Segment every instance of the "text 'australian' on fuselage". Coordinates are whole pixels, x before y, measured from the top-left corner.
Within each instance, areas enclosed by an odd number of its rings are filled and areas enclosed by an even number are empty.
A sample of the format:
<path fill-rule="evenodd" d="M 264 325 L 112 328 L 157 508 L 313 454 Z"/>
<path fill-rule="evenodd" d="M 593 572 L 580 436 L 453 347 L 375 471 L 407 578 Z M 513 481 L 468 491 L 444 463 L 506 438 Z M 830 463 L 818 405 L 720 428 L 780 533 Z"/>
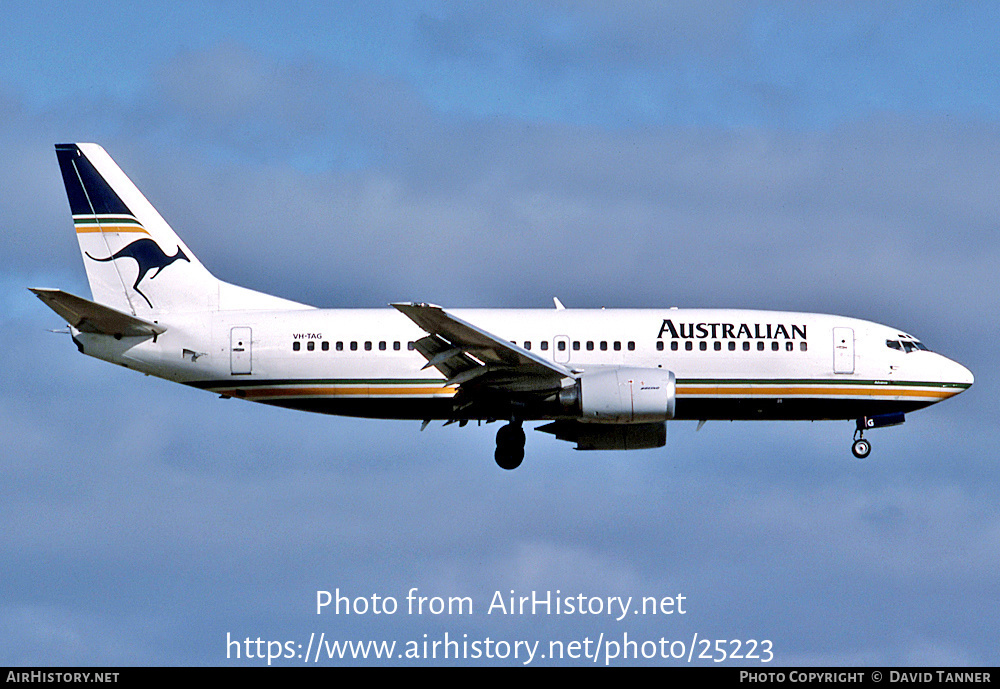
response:
<path fill-rule="evenodd" d="M 671 319 L 663 319 L 657 339 L 663 339 L 665 334 L 674 339 L 764 339 L 807 340 L 807 326 L 803 325 L 776 323 L 707 323 L 682 323 L 674 324 Z"/>

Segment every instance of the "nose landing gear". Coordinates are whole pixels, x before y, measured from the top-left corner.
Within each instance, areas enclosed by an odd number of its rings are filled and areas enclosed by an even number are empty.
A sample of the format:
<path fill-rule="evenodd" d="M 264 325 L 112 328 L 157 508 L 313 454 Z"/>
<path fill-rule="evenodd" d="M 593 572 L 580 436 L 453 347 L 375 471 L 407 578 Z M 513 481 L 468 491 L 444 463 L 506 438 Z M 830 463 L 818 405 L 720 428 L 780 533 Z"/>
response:
<path fill-rule="evenodd" d="M 516 469 L 523 462 L 526 437 L 520 420 L 512 420 L 511 423 L 499 429 L 496 438 L 495 460 L 500 467 L 506 470 Z"/>
<path fill-rule="evenodd" d="M 857 459 L 864 459 L 870 454 L 871 450 L 870 442 L 861 437 L 857 437 L 859 432 L 860 431 L 856 431 L 855 438 L 852 448 L 852 452 Z M 861 431 L 863 437 L 863 430 L 862 432 Z"/>
<path fill-rule="evenodd" d="M 864 459 L 871 453 L 871 446 L 870 442 L 864 439 L 864 431 L 867 429 L 898 425 L 905 422 L 905 416 L 903 412 L 895 412 L 872 416 L 865 416 L 857 419 L 852 452 L 857 459 Z"/>

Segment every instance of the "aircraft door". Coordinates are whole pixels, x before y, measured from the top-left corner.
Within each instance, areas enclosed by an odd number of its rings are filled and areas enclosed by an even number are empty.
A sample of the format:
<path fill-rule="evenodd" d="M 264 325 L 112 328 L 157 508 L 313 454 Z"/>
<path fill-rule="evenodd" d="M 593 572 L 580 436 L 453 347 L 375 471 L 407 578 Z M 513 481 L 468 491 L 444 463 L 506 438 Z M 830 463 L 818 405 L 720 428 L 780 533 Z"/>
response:
<path fill-rule="evenodd" d="M 854 373 L 855 365 L 854 336 L 854 332 L 852 328 L 840 327 L 833 328 L 834 350 L 834 359 L 833 364 L 835 373 L 849 374 Z"/>
<path fill-rule="evenodd" d="M 235 327 L 231 329 L 231 375 L 248 375 L 252 373 L 252 332 L 250 327 Z"/>
<path fill-rule="evenodd" d="M 558 363 L 568 363 L 570 359 L 570 344 L 568 336 L 556 336 L 553 340 L 553 353 L 554 361 Z"/>

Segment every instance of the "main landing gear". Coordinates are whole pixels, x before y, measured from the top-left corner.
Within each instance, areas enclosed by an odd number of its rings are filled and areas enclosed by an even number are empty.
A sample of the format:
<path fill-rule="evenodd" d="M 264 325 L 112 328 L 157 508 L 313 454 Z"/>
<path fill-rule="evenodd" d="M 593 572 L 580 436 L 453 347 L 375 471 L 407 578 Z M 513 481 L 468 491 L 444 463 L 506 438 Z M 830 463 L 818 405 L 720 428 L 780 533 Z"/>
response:
<path fill-rule="evenodd" d="M 495 460 L 500 467 L 506 470 L 516 469 L 523 462 L 526 437 L 520 420 L 514 419 L 511 423 L 500 428 L 496 437 L 496 443 Z"/>

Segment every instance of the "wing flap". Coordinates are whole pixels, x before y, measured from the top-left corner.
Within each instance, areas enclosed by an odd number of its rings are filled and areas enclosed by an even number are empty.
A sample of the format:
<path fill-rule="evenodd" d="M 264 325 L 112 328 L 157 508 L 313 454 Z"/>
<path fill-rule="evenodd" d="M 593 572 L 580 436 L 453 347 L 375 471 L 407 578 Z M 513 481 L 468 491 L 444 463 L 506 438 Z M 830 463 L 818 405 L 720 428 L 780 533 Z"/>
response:
<path fill-rule="evenodd" d="M 570 370 L 535 354 L 444 311 L 440 306 L 422 303 L 395 303 L 391 305 L 408 317 L 429 335 L 414 344 L 428 362 L 427 366 L 434 366 L 447 377 L 450 384 L 484 386 L 511 392 L 525 392 L 558 389 L 563 379 L 574 377 Z"/>
<path fill-rule="evenodd" d="M 414 342 L 415 347 L 428 361 L 423 368 L 435 367 L 449 379 L 459 374 L 482 367 L 480 363 L 469 356 L 459 347 L 454 346 L 436 335 L 432 334 Z"/>
<path fill-rule="evenodd" d="M 117 337 L 154 337 L 165 332 L 166 328 L 98 303 L 84 299 L 57 289 L 29 288 L 39 299 L 65 320 L 71 326 L 83 332 L 109 335 Z"/>

